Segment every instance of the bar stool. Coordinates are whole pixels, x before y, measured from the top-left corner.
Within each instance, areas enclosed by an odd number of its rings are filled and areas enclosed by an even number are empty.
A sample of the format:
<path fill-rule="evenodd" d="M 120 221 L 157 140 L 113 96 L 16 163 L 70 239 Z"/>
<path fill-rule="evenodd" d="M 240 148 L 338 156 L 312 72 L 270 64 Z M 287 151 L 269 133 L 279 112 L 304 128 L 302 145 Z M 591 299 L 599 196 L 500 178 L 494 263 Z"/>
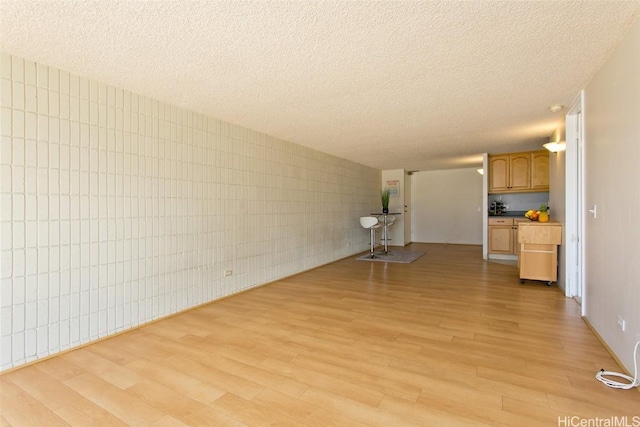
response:
<path fill-rule="evenodd" d="M 360 217 L 360 223 L 363 228 L 369 229 L 370 233 L 370 258 L 375 258 L 374 252 L 375 242 L 375 230 L 379 228 L 383 225 L 376 217 L 368 216 L 370 217 Z"/>

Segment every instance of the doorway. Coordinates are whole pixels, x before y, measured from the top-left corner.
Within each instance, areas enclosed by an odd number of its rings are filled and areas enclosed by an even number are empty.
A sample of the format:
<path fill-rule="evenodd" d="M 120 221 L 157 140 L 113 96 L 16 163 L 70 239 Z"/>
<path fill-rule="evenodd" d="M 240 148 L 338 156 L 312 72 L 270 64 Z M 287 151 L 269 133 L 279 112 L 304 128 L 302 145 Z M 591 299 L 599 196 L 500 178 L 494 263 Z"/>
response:
<path fill-rule="evenodd" d="M 585 316 L 584 293 L 584 202 L 584 108 L 584 97 L 582 91 L 579 95 L 566 116 L 566 197 L 566 228 L 565 232 L 566 252 L 566 296 L 574 298 L 582 308 L 582 315 Z"/>

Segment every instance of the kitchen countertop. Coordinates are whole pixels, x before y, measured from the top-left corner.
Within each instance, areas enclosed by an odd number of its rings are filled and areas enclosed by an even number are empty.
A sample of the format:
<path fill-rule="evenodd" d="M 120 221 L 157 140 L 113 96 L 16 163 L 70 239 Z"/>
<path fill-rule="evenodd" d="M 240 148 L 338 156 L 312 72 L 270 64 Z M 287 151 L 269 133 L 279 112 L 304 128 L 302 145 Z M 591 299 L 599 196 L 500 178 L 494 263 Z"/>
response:
<path fill-rule="evenodd" d="M 536 221 L 531 221 L 518 224 L 520 225 L 530 225 L 535 226 L 558 225 L 563 225 L 559 222 L 549 220 L 551 221 L 540 223 L 542 222 Z"/>
<path fill-rule="evenodd" d="M 493 215 L 489 214 L 489 217 L 524 217 L 524 214 L 527 212 L 525 211 L 507 211 L 500 215 Z"/>

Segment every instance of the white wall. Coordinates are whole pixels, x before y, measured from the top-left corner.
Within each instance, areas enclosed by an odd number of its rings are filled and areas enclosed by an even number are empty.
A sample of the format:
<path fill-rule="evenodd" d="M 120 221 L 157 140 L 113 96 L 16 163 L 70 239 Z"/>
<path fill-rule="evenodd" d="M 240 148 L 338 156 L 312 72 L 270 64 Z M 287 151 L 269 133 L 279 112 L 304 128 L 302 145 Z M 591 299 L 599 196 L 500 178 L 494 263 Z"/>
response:
<path fill-rule="evenodd" d="M 553 221 L 557 221 L 564 225 L 566 224 L 565 207 L 565 152 L 562 151 L 549 154 L 549 173 L 550 177 L 549 182 L 549 196 L 550 216 Z M 565 283 L 566 263 L 565 250 L 566 242 L 559 246 L 558 278 L 557 283 L 560 288 L 565 289 Z M 564 126 L 555 130 L 549 141 L 555 142 L 560 141 L 564 141 Z"/>
<path fill-rule="evenodd" d="M 585 89 L 585 202 L 586 206 L 597 205 L 597 219 L 587 215 L 585 222 L 585 289 L 586 317 L 600 335 L 631 372 L 633 368 L 632 350 L 637 336 L 640 332 L 640 229 L 638 225 L 638 214 L 640 207 L 640 77 L 640 23 L 639 19 Z M 622 332 L 617 323 L 618 314 L 626 320 L 628 332 Z"/>
<path fill-rule="evenodd" d="M 380 171 L 331 156 L 146 97 L 70 74 L 61 70 L 2 54 L 0 65 L 1 91 L 0 144 L 0 244 L 1 368 L 5 370 L 156 319 L 249 288 L 366 250 L 369 234 L 359 226 L 358 217 L 379 207 Z M 234 270 L 232 277 L 223 277 L 226 269 Z"/>
<path fill-rule="evenodd" d="M 483 234 L 483 215 L 482 211 L 483 201 L 483 177 L 477 172 L 477 168 L 417 172 L 412 175 L 412 241 L 431 243 L 482 244 Z"/>

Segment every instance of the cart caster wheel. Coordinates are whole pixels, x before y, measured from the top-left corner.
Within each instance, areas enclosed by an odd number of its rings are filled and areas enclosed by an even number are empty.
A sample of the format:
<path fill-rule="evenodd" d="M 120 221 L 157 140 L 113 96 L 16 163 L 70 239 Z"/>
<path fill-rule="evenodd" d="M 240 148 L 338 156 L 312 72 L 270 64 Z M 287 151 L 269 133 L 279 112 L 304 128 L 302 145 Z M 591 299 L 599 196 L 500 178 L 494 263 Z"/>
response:
<path fill-rule="evenodd" d="M 520 284 L 524 284 L 524 279 L 520 279 Z"/>

